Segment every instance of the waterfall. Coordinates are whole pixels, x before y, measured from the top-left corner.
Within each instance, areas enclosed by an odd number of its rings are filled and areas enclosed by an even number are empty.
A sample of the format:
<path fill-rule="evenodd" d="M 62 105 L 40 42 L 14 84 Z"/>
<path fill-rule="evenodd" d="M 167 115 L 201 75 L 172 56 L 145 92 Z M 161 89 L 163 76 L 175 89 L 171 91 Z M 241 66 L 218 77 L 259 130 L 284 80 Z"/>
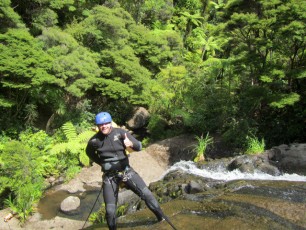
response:
<path fill-rule="evenodd" d="M 220 165 L 212 169 L 199 169 L 194 162 L 190 161 L 181 161 L 176 163 L 167 170 L 163 176 L 170 172 L 177 170 L 181 170 L 187 173 L 192 174 L 203 177 L 218 180 L 228 181 L 235 180 L 268 180 L 291 181 L 295 181 L 306 182 L 306 176 L 295 174 L 289 174 L 285 173 L 281 175 L 277 176 L 270 175 L 259 171 L 252 173 L 243 173 L 238 170 L 228 171 L 224 166 Z"/>

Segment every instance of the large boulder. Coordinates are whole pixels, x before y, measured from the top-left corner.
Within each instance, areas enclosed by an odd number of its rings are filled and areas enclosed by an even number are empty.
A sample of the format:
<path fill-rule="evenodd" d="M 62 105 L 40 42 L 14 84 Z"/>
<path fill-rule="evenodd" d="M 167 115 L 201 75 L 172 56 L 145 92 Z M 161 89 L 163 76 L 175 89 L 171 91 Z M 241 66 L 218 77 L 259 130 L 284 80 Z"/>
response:
<path fill-rule="evenodd" d="M 184 160 L 188 161 L 188 160 L 192 159 L 195 155 L 194 149 L 197 143 L 197 142 L 193 135 L 181 135 L 175 137 L 169 138 L 152 144 L 145 149 L 145 151 L 149 153 L 162 167 L 166 168 L 170 166 L 179 161 Z"/>
<path fill-rule="evenodd" d="M 135 111 L 132 117 L 128 122 L 127 120 L 127 125 L 130 129 L 134 130 L 136 129 L 143 128 L 148 122 L 150 115 L 148 111 L 144 108 L 142 107 L 138 107 L 140 108 L 135 109 Z"/>
<path fill-rule="evenodd" d="M 304 143 L 299 143 L 301 144 L 282 145 L 275 147 L 274 146 L 271 150 L 267 151 L 270 161 L 283 171 L 291 173 L 298 173 L 306 175 L 306 144 Z"/>

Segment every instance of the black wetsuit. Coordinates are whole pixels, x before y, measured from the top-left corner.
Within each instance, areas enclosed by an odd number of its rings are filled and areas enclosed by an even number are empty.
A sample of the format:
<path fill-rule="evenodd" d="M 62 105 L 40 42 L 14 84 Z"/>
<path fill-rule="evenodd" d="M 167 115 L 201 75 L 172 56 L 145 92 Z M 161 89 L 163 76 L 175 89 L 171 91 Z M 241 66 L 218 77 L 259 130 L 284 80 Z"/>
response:
<path fill-rule="evenodd" d="M 137 151 L 141 151 L 141 143 L 130 134 L 124 130 L 119 128 L 112 128 L 111 132 L 107 135 L 105 135 L 99 132 L 92 137 L 89 141 L 86 150 L 88 157 L 97 164 L 101 165 L 103 173 L 103 194 L 106 210 L 106 218 L 108 226 L 110 230 L 116 229 L 116 213 L 119 187 L 119 183 L 124 183 L 128 189 L 130 189 L 144 200 L 149 209 L 155 214 L 158 220 L 162 220 L 164 215 L 157 201 L 143 180 L 134 169 L 130 167 L 128 157 L 125 151 L 126 148 L 124 144 L 125 134 L 133 144 L 133 150 Z"/>

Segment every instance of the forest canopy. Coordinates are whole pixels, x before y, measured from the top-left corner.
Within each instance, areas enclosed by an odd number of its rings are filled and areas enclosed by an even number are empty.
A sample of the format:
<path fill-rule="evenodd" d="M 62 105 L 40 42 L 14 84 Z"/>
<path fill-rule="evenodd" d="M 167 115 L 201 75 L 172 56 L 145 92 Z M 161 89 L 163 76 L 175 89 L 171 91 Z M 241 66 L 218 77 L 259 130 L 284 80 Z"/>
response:
<path fill-rule="evenodd" d="M 142 106 L 150 110 L 151 118 L 149 126 L 153 138 L 162 138 L 184 132 L 201 133 L 219 133 L 229 143 L 237 147 L 243 147 L 247 136 L 253 135 L 259 138 L 264 138 L 268 146 L 305 140 L 305 48 L 306 2 L 301 0 L 274 0 L 270 1 L 258 0 L 245 1 L 235 0 L 219 0 L 203 1 L 199 0 L 181 1 L 158 0 L 134 1 L 40 0 L 23 1 L 17 0 L 7 0 L 0 3 L 0 123 L 2 134 L 14 137 L 20 132 L 29 127 L 40 129 L 52 134 L 67 121 L 71 121 L 75 124 L 91 124 L 94 114 L 102 110 L 110 111 L 118 123 L 124 124 L 134 107 Z"/>

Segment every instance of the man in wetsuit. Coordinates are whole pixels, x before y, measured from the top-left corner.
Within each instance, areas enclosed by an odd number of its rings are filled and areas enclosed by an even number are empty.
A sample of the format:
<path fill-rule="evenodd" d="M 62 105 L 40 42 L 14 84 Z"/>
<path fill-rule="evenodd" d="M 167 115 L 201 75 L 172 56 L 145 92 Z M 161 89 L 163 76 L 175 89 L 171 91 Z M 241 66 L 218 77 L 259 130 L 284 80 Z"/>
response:
<path fill-rule="evenodd" d="M 157 201 L 142 179 L 134 169 L 130 167 L 128 157 L 126 154 L 126 148 L 131 148 L 136 151 L 140 151 L 142 146 L 140 142 L 129 133 L 122 129 L 112 127 L 112 119 L 110 114 L 106 112 L 97 113 L 95 120 L 99 130 L 89 141 L 86 150 L 88 157 L 93 161 L 101 166 L 103 173 L 103 194 L 106 210 L 106 218 L 109 229 L 114 230 L 116 229 L 116 215 L 119 187 L 119 183 L 124 183 L 128 189 L 130 189 L 144 200 L 149 209 L 153 212 L 159 221 L 163 220 L 164 215 Z"/>

